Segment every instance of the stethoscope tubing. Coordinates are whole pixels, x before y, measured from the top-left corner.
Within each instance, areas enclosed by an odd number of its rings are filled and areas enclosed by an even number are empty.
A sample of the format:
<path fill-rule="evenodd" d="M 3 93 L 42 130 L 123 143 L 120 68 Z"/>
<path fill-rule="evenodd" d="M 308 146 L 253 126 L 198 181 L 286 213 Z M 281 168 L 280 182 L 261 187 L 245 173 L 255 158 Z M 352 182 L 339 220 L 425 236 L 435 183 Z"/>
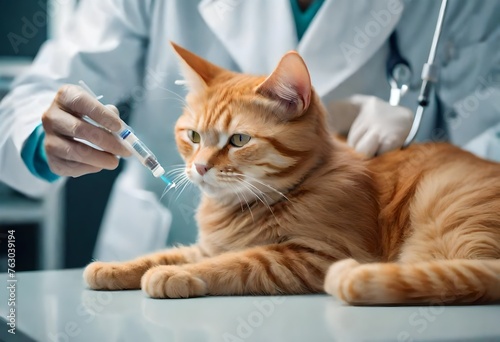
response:
<path fill-rule="evenodd" d="M 422 83 L 418 101 L 418 105 L 410 131 L 403 145 L 403 148 L 408 147 L 414 140 L 419 130 L 425 109 L 429 103 L 429 96 L 433 86 L 438 80 L 438 68 L 434 63 L 443 23 L 447 6 L 447 0 L 442 0 L 437 22 L 435 29 L 427 63 L 424 64 L 422 72 Z"/>

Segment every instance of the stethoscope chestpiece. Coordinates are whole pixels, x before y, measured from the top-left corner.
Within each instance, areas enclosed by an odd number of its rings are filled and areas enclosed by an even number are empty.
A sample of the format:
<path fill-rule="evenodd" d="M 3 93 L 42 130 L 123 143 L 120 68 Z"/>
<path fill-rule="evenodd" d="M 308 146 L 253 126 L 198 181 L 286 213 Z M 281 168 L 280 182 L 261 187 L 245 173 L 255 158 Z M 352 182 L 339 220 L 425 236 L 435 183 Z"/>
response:
<path fill-rule="evenodd" d="M 399 105 L 401 99 L 406 93 L 409 89 L 412 75 L 411 69 L 407 63 L 399 63 L 394 66 L 390 75 L 388 75 L 388 81 L 390 85 L 391 89 L 389 103 L 393 106 Z"/>
<path fill-rule="evenodd" d="M 401 54 L 398 47 L 396 30 L 391 35 L 389 41 L 390 52 L 386 67 L 386 76 L 391 89 L 389 103 L 394 106 L 399 105 L 401 99 L 409 89 L 412 77 L 412 70 L 408 62 Z"/>

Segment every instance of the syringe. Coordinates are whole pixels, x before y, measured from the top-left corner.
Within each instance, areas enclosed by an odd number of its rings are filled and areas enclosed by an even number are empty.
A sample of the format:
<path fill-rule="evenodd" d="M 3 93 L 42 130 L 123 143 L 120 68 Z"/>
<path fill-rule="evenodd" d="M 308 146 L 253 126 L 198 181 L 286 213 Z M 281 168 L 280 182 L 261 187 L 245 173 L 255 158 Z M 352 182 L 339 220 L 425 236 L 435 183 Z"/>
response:
<path fill-rule="evenodd" d="M 123 145 L 145 166 L 150 170 L 154 177 L 162 179 L 168 185 L 168 190 L 176 186 L 174 182 L 169 179 L 165 174 L 165 170 L 160 164 L 155 156 L 149 148 L 138 138 L 127 124 L 120 119 L 121 127 L 118 132 L 112 132 Z M 84 81 L 80 80 L 79 82 L 80 86 L 86 90 L 90 94 L 99 100 L 103 96 L 97 96 L 88 86 Z M 88 116 L 84 116 L 83 119 L 91 124 L 107 130 L 106 128 L 96 122 Z"/>

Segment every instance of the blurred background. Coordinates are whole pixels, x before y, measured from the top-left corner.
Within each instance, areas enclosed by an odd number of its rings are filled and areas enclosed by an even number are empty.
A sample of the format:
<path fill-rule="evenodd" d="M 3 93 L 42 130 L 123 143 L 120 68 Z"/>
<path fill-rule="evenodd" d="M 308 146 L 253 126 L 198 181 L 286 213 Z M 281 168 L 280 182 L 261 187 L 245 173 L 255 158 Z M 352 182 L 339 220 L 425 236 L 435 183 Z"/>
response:
<path fill-rule="evenodd" d="M 102 217 L 112 184 L 121 168 L 113 171 L 104 171 L 97 174 L 68 180 L 62 187 L 43 200 L 38 201 L 24 197 L 0 182 L 0 271 L 5 273 L 7 266 L 7 231 L 15 228 L 16 248 L 16 271 L 82 267 L 90 261 Z M 59 34 L 65 21 L 70 19 L 77 0 L 32 0 L 24 1 L 0 0 L 0 99 L 6 94 L 13 79 L 29 66 L 44 41 Z M 127 103 L 118 107 L 123 116 L 127 110 Z"/>

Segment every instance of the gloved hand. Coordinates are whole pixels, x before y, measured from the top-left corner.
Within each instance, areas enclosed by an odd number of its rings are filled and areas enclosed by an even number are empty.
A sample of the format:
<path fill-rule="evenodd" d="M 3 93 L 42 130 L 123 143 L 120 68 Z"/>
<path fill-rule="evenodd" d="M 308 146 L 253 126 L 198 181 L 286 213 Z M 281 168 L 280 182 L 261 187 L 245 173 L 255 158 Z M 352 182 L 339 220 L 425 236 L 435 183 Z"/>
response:
<path fill-rule="evenodd" d="M 411 128 L 413 121 L 413 114 L 408 108 L 400 106 L 393 106 L 379 98 L 374 96 L 356 95 L 349 99 L 350 102 L 359 106 L 360 110 L 349 131 L 347 138 L 347 143 L 358 152 L 370 157 L 384 153 L 401 147 L 403 144 Z"/>
<path fill-rule="evenodd" d="M 85 122 L 82 118 L 85 114 L 104 127 L 114 132 L 119 130 L 121 125 L 116 107 L 103 105 L 79 86 L 65 85 L 60 88 L 50 107 L 42 116 L 42 122 L 45 133 L 44 145 L 49 166 L 52 172 L 59 175 L 77 177 L 85 174 L 98 172 L 103 169 L 115 169 L 118 165 L 117 155 L 124 156 L 130 156 L 130 152 L 119 142 L 112 133 Z M 74 139 L 76 138 L 87 141 L 101 148 L 104 151 L 100 151 Z"/>

